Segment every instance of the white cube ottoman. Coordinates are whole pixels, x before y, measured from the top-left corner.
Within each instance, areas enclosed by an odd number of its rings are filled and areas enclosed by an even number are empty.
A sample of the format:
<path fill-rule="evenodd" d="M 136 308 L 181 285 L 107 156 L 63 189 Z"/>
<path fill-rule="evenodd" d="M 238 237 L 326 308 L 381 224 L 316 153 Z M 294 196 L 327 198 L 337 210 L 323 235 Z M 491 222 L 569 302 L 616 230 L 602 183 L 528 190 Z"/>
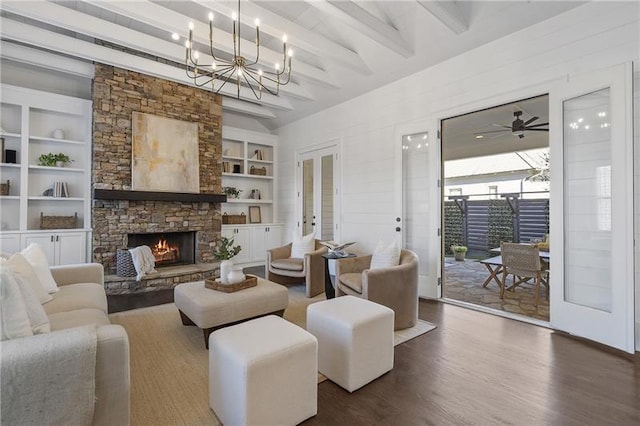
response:
<path fill-rule="evenodd" d="M 210 332 L 218 328 L 269 314 L 276 314 L 281 316 L 288 305 L 288 291 L 286 287 L 258 277 L 257 286 L 230 293 L 213 290 L 205 287 L 203 281 L 180 284 L 174 288 L 174 302 L 180 313 L 183 325 L 195 325 L 203 330 L 205 344 L 208 348 Z"/>
<path fill-rule="evenodd" d="M 279 317 L 271 315 L 214 331 L 209 338 L 209 405 L 224 425 L 295 425 L 317 414 L 317 341 L 315 337 L 303 329 Z"/>
<path fill-rule="evenodd" d="M 394 352 L 394 311 L 382 305 L 363 299 L 348 295 L 312 304 L 307 309 L 307 330 L 318 338 L 318 370 L 329 379 L 350 392 L 355 391 L 393 368 Z"/>

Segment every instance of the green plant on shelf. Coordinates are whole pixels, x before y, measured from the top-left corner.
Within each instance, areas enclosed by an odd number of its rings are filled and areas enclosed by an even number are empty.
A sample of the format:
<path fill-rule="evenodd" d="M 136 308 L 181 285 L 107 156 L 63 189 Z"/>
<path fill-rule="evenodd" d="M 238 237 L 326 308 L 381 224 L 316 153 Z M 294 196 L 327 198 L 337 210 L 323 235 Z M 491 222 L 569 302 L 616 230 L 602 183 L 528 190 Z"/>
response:
<path fill-rule="evenodd" d="M 74 161 L 67 155 L 63 153 L 46 153 L 48 154 L 43 154 L 39 156 L 38 161 L 40 166 L 55 167 L 63 167 L 67 164 Z"/>
<path fill-rule="evenodd" d="M 222 236 L 217 248 L 213 255 L 220 260 L 227 260 L 231 259 L 237 255 L 241 250 L 241 245 L 233 246 L 234 240 L 233 238 L 229 238 Z"/>
<path fill-rule="evenodd" d="M 240 194 L 243 191 L 234 187 L 230 187 L 224 186 L 226 187 L 222 187 L 222 190 L 225 195 L 230 198 L 239 198 Z"/>

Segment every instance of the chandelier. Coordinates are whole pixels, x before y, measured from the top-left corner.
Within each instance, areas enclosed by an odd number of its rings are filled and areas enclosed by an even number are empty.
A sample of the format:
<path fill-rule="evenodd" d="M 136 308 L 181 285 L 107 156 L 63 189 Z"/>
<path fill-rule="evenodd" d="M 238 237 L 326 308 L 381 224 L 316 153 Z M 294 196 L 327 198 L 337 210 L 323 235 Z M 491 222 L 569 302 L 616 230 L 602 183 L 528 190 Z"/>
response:
<path fill-rule="evenodd" d="M 194 47 L 193 36 L 194 26 L 193 21 L 189 23 L 188 39 L 185 43 L 186 50 L 185 63 L 187 76 L 192 79 L 196 87 L 210 87 L 217 95 L 227 83 L 235 84 L 237 91 L 237 98 L 240 99 L 240 92 L 242 85 L 250 88 L 256 99 L 260 100 L 264 91 L 274 95 L 278 95 L 280 86 L 288 84 L 290 80 L 292 49 L 287 50 L 287 36 L 283 35 L 282 63 L 278 62 L 272 68 L 259 65 L 260 53 L 260 42 L 259 19 L 255 20 L 256 37 L 255 42 L 256 49 L 255 58 L 246 58 L 241 54 L 240 19 L 240 0 L 238 0 L 238 11 L 232 13 L 233 27 L 233 57 L 229 60 L 216 56 L 213 47 L 213 24 L 214 14 L 209 12 L 209 52 L 213 60 L 209 63 L 199 63 L 200 54 Z M 180 38 L 175 33 L 173 39 Z"/>

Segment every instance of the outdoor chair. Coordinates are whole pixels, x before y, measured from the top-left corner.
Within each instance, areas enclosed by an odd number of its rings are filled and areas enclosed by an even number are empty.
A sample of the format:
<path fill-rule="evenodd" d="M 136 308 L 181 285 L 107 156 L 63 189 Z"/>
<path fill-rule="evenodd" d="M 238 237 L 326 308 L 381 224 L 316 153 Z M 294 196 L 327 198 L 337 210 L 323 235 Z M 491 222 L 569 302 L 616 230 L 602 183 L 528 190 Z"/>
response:
<path fill-rule="evenodd" d="M 503 268 L 501 273 L 503 273 L 500 299 L 504 298 L 507 280 L 507 275 L 513 275 L 513 285 L 508 289 L 514 291 L 516 286 L 532 278 L 535 279 L 534 292 L 535 290 L 535 306 L 537 307 L 539 303 L 540 284 L 544 285 L 547 290 L 547 300 L 549 296 L 549 284 L 547 275 L 548 271 L 546 262 L 541 261 L 538 247 L 534 245 L 501 242 L 501 252 Z"/>

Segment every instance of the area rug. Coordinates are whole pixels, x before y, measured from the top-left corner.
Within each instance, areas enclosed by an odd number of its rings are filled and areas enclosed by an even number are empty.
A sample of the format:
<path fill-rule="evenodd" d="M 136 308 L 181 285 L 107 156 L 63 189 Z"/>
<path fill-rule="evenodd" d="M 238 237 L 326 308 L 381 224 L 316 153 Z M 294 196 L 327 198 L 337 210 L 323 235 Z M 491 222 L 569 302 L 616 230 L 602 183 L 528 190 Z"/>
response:
<path fill-rule="evenodd" d="M 111 314 L 111 323 L 122 325 L 128 333 L 130 345 L 131 383 L 131 425 L 165 424 L 214 425 L 219 423 L 208 405 L 208 352 L 204 346 L 202 331 L 195 327 L 183 326 L 177 309 L 173 303 Z M 306 327 L 306 309 L 309 304 L 325 299 L 324 294 L 311 298 L 306 298 L 304 285 L 289 287 L 289 305 L 284 314 L 284 318 L 302 327 Z M 416 327 L 395 332 L 394 346 L 434 329 L 435 325 L 420 320 Z M 318 381 L 322 382 L 326 378 L 319 374 Z"/>

